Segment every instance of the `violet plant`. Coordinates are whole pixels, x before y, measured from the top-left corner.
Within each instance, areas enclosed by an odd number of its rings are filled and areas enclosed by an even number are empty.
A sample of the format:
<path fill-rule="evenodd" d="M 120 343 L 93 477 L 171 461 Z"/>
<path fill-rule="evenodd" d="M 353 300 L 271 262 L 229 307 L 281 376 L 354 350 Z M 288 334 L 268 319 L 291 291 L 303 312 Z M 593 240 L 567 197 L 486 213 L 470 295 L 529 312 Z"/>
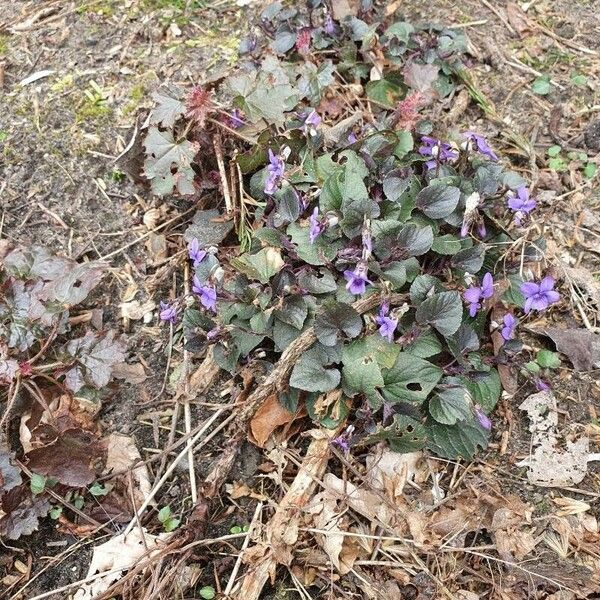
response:
<path fill-rule="evenodd" d="M 193 291 L 197 303 L 183 311 L 183 326 L 195 349 L 213 345 L 217 364 L 233 373 L 248 363 L 270 370 L 284 350 L 306 331 L 314 331 L 317 341 L 299 358 L 281 389 L 280 401 L 292 411 L 303 403 L 312 419 L 330 428 L 350 418 L 352 433 L 337 439 L 344 452 L 357 445 L 386 439 L 394 450 L 409 451 L 425 447 L 444 457 L 470 456 L 487 445 L 492 425 L 489 416 L 501 393 L 496 364 L 507 357 L 490 354 L 488 314 L 493 306 L 507 306 L 501 333 L 508 351 L 515 341 L 517 321 L 531 310 L 544 310 L 559 299 L 547 277 L 540 283 L 524 283 L 518 276 L 520 257 L 506 259 L 506 246 L 512 242 L 513 210 L 530 213 L 525 179 L 503 167 L 488 139 L 471 130 L 450 138 L 432 132 L 432 124 L 419 117 L 418 107 L 453 90 L 457 73 L 466 66 L 465 41 L 459 32 L 398 22 L 387 27 L 351 16 L 337 23 L 324 2 L 316 2 L 310 18 L 296 9 L 274 4 L 261 15 L 261 31 L 281 60 L 271 55 L 259 60 L 260 43 L 246 43 L 247 61 L 219 87 L 214 96 L 231 101 L 226 116 L 243 115 L 243 123 L 227 138 L 228 156 L 243 177 L 236 182 L 245 192 L 237 197 L 239 216 L 229 222 L 215 209 L 199 210 L 186 234 L 194 270 Z M 215 168 L 210 151 L 195 153 L 199 138 L 224 132 L 206 127 L 199 136 L 177 109 L 176 97 L 162 95 L 150 120 L 154 125 L 146 137 L 147 174 L 156 192 L 178 189 L 178 177 L 192 177 L 184 187 L 201 189 L 197 174 Z M 319 108 L 325 98 L 347 93 L 339 81 L 360 81 L 374 111 L 370 120 L 351 114 L 339 124 Z M 234 226 L 243 247 L 239 255 L 206 251 L 230 235 Z M 179 147 L 157 168 L 159 137 Z M 389 67 L 371 80 L 373 51 L 384 56 Z M 324 411 L 318 398 L 335 391 L 335 398 Z M 410 116 L 400 114 L 411 97 Z M 516 210 L 514 198 L 524 199 Z"/>

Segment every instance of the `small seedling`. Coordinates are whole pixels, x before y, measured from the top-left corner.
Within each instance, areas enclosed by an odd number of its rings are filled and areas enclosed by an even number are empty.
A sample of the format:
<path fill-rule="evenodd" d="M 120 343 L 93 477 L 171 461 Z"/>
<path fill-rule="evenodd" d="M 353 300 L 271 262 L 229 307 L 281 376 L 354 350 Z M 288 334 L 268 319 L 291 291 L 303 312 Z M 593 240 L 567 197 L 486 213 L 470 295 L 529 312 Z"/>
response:
<path fill-rule="evenodd" d="M 104 485 L 96 482 L 89 488 L 89 492 L 94 496 L 98 497 L 99 496 L 103 496 L 107 495 L 112 488 L 110 484 Z"/>
<path fill-rule="evenodd" d="M 570 80 L 573 85 L 578 86 L 585 86 L 587 83 L 587 78 L 585 75 L 575 72 L 574 71 L 571 75 Z"/>
<path fill-rule="evenodd" d="M 561 366 L 561 361 L 558 353 L 543 349 L 538 352 L 536 358 L 536 362 L 541 368 L 556 369 Z"/>
<path fill-rule="evenodd" d="M 166 506 L 161 509 L 158 514 L 158 520 L 162 523 L 163 527 L 166 532 L 170 532 L 174 530 L 178 527 L 180 523 L 180 519 L 174 518 L 171 511 L 170 506 Z"/>
<path fill-rule="evenodd" d="M 531 86 L 532 91 L 539 95 L 548 95 L 551 89 L 550 76 L 546 75 L 542 75 L 534 80 Z"/>
<path fill-rule="evenodd" d="M 249 530 L 249 526 L 247 525 L 239 526 L 241 525 L 235 525 L 230 528 L 230 533 L 232 534 L 236 534 L 245 533 Z"/>
<path fill-rule="evenodd" d="M 30 480 L 30 486 L 31 490 L 34 495 L 38 495 L 44 492 L 46 487 L 47 478 L 41 475 L 34 473 L 32 473 Z"/>
<path fill-rule="evenodd" d="M 211 586 L 205 586 L 199 590 L 199 593 L 200 597 L 206 600 L 211 600 L 215 598 L 216 594 L 215 589 Z"/>

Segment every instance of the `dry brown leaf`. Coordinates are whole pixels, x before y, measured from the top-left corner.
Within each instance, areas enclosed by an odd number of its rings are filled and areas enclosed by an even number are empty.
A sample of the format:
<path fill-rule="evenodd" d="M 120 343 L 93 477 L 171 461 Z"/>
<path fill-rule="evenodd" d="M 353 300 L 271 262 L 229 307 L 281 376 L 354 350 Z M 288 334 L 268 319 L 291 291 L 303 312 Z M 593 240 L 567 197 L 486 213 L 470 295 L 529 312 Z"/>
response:
<path fill-rule="evenodd" d="M 155 263 L 159 262 L 165 259 L 168 255 L 167 240 L 165 235 L 161 234 L 151 233 L 148 238 L 146 244 L 152 262 Z"/>
<path fill-rule="evenodd" d="M 322 478 L 327 466 L 330 454 L 330 441 L 337 432 L 328 431 L 326 436 L 320 435 L 313 438 L 308 448 L 301 467 L 280 503 L 273 517 L 265 529 L 265 540 L 246 550 L 243 554 L 254 556 L 258 552 L 262 552 L 252 568 L 246 574 L 236 596 L 242 600 L 258 600 L 264 586 L 269 577 L 274 581 L 277 564 L 291 565 L 293 558 L 293 546 L 298 536 L 300 512 L 310 500 L 317 482 Z"/>
<path fill-rule="evenodd" d="M 314 497 L 307 509 L 308 513 L 313 515 L 313 527 L 328 532 L 323 534 L 314 533 L 317 541 L 326 553 L 334 566 L 342 576 L 351 571 L 359 554 L 360 550 L 351 538 L 342 533 L 347 529 L 347 521 L 341 516 L 336 499 L 325 491 Z"/>
<path fill-rule="evenodd" d="M 132 301 L 120 303 L 121 317 L 133 320 L 140 320 L 147 314 L 152 312 L 157 307 L 154 301 L 148 301 L 142 304 L 137 300 L 130 300 Z"/>
<path fill-rule="evenodd" d="M 529 22 L 526 14 L 516 2 L 509 1 L 506 6 L 506 12 L 508 21 L 510 24 L 520 36 L 530 28 Z"/>
<path fill-rule="evenodd" d="M 244 497 L 248 497 L 263 501 L 269 499 L 265 495 L 254 491 L 250 487 L 243 483 L 234 481 L 232 484 L 226 484 L 225 489 L 228 495 L 233 499 L 238 499 Z"/>
<path fill-rule="evenodd" d="M 331 4 L 333 16 L 334 19 L 339 21 L 349 16 L 357 16 L 358 12 L 359 4 L 359 0 L 332 0 Z"/>
<path fill-rule="evenodd" d="M 583 513 L 591 509 L 590 505 L 585 502 L 573 498 L 565 497 L 556 497 L 551 500 L 558 506 L 562 508 L 556 512 L 557 516 L 575 515 Z"/>
<path fill-rule="evenodd" d="M 403 453 L 393 452 L 383 446 L 379 446 L 366 458 L 367 472 L 367 481 L 373 488 L 383 491 L 392 502 L 402 495 L 404 487 L 409 479 L 413 481 L 419 469 L 418 467 L 424 457 L 422 452 Z"/>
<path fill-rule="evenodd" d="M 130 363 L 120 363 L 113 366 L 112 370 L 112 374 L 115 378 L 122 379 L 131 384 L 139 384 L 145 381 L 147 378 L 143 365 L 140 363 L 128 364 Z"/>
<path fill-rule="evenodd" d="M 124 572 L 133 566 L 146 556 L 150 557 L 160 551 L 172 534 L 164 533 L 157 536 L 152 535 L 135 528 L 127 536 L 119 535 L 102 544 L 94 547 L 91 563 L 87 573 L 88 577 L 117 570 L 117 572 L 101 577 L 83 585 L 75 594 L 74 600 L 92 600 L 101 594 L 122 577 Z"/>
<path fill-rule="evenodd" d="M 202 394 L 215 380 L 220 370 L 214 359 L 213 346 L 210 346 L 203 361 L 190 377 L 189 384 L 190 392 L 196 396 Z"/>
<path fill-rule="evenodd" d="M 388 503 L 382 501 L 381 495 L 363 488 L 359 488 L 350 482 L 342 480 L 332 473 L 327 473 L 323 480 L 326 489 L 339 500 L 343 500 L 352 508 L 370 520 L 387 526 L 401 535 L 405 533 L 404 520 L 406 505 L 401 499 L 397 499 L 403 502 L 404 506 L 395 508 Z"/>
<path fill-rule="evenodd" d="M 117 433 L 111 433 L 105 440 L 107 448 L 107 457 L 104 475 L 109 475 L 113 473 L 118 473 L 129 469 L 136 463 L 141 460 L 141 456 L 132 437 Z M 134 487 L 132 491 L 138 508 L 144 502 L 151 492 L 152 486 L 150 481 L 148 469 L 145 464 L 140 464 L 131 471 Z"/>
<path fill-rule="evenodd" d="M 250 429 L 251 435 L 250 440 L 258 446 L 263 448 L 273 432 L 279 427 L 291 423 L 296 415 L 283 407 L 279 401 L 277 395 L 271 395 L 267 399 L 259 408 L 254 415 L 250 422 Z"/>
<path fill-rule="evenodd" d="M 588 371 L 596 368 L 600 368 L 600 335 L 591 332 L 585 329 L 570 329 L 548 328 L 543 332 L 551 338 L 556 345 L 558 351 L 566 355 L 569 359 L 577 371 Z"/>

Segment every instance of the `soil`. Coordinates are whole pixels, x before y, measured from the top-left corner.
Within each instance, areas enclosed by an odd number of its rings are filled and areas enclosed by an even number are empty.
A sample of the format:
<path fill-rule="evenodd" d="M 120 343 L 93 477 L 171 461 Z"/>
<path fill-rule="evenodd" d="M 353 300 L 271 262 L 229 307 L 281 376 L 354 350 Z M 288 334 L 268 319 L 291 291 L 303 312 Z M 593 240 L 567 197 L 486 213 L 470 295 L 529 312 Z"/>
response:
<path fill-rule="evenodd" d="M 116 161 L 130 139 L 134 124 L 152 104 L 151 94 L 164 80 L 191 85 L 229 70 L 235 63 L 239 41 L 260 8 L 257 1 L 241 9 L 229 0 L 115 0 L 24 2 L 0 1 L 0 200 L 2 236 L 16 244 L 39 244 L 78 260 L 105 259 L 111 266 L 98 294 L 88 300 L 89 308 L 102 307 L 104 326 L 127 332 L 131 356 L 144 362 L 147 378 L 141 385 L 120 384 L 105 401 L 99 416 L 104 431 L 132 434 L 145 457 L 166 444 L 168 430 L 155 437 L 152 418 L 168 427 L 174 404 L 171 387 L 160 396 L 167 367 L 168 332 L 154 322 L 123 321 L 118 307 L 124 298 L 158 302 L 169 295 L 181 275 L 175 255 L 181 250 L 184 225 L 194 206 L 184 201 L 172 202 L 153 197 L 148 187 L 133 182 Z M 586 163 L 598 161 L 598 99 L 600 66 L 598 7 L 593 1 L 534 0 L 525 18 L 502 2 L 418 0 L 408 3 L 379 3 L 381 9 L 398 4 L 395 20 L 440 22 L 465 29 L 473 45 L 475 86 L 494 106 L 494 115 L 487 114 L 473 101 L 447 128 L 479 130 L 491 139 L 497 152 L 512 159 L 513 167 L 533 182 L 542 205 L 540 232 L 549 237 L 548 262 L 558 261 L 599 276 L 598 259 L 600 188 L 582 174 Z M 103 538 L 78 540 L 47 519 L 36 533 L 11 545 L 24 562 L 32 556 L 32 576 L 46 569 L 26 592 L 28 598 L 84 577 L 93 545 Z M 530 435 L 518 405 L 534 388 L 528 384 L 502 406 L 494 418 L 495 448 L 481 462 L 493 461 L 506 475 L 502 488 L 534 503 L 540 512 L 546 511 L 553 492 L 528 484 L 516 462 L 529 452 Z M 591 423 L 600 413 L 600 390 L 597 372 L 582 374 L 571 370 L 565 358 L 562 369 L 547 375 L 558 397 L 562 425 Z M 247 497 L 235 501 L 224 495 L 220 507 L 208 517 L 207 537 L 217 537 L 251 521 L 256 501 Z M 245 446 L 230 478 L 258 490 L 265 482 L 260 466 L 265 456 L 251 444 Z M 158 502 L 171 504 L 174 513 L 184 514 L 191 508 L 187 465 L 183 462 Z M 599 519 L 600 471 L 595 462 L 576 497 L 593 504 L 592 511 Z M 233 564 L 232 556 L 201 559 L 201 584 L 214 582 L 213 571 L 227 573 Z M 201 403 L 224 403 L 221 391 L 227 380 L 222 378 L 193 408 L 193 424 L 209 415 Z M 200 478 L 227 441 L 217 437 L 195 457 Z M 548 168 L 548 148 L 557 145 L 588 157 L 568 159 L 563 170 Z M 531 87 L 540 74 L 551 77 L 550 94 L 538 95 Z M 566 313 L 581 321 L 578 312 L 568 301 L 551 319 L 563 322 Z M 548 338 L 532 335 L 527 341 L 533 348 L 554 347 Z M 511 431 L 505 454 L 497 456 L 503 430 Z M 51 558 L 77 542 L 77 551 L 52 563 Z M 296 598 L 278 588 L 263 598 Z M 599 315 L 586 306 L 587 317 L 595 326 Z M 186 215 L 158 231 L 150 230 L 180 215 Z M 407 585 L 403 597 L 413 597 Z M 452 98 L 443 109 L 452 109 Z"/>

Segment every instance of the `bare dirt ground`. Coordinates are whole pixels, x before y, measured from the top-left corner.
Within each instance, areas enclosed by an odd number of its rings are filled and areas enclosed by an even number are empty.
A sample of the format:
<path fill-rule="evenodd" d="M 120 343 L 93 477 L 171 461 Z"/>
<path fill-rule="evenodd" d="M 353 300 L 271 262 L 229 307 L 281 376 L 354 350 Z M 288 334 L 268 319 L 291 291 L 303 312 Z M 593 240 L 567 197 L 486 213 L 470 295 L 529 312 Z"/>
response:
<path fill-rule="evenodd" d="M 124 149 L 136 120 L 152 103 L 151 94 L 161 82 L 200 83 L 234 66 L 239 42 L 259 10 L 258 2 L 241 8 L 228 1 L 180 0 L 51 0 L 47 2 L 0 2 L 0 201 L 2 237 L 18 244 L 39 244 L 78 260 L 101 258 L 111 263 L 111 274 L 88 304 L 102 309 L 104 323 L 127 333 L 130 354 L 143 363 L 146 376 L 141 383 L 120 385 L 98 415 L 104 431 L 133 435 L 143 458 L 155 457 L 166 445 L 175 424 L 178 437 L 184 422 L 172 419 L 177 401 L 168 377 L 183 358 L 177 343 L 169 354 L 169 331 L 152 319 L 133 319 L 122 316 L 121 302 L 157 303 L 182 281 L 182 231 L 195 206 L 187 201 L 161 201 L 123 172 L 128 168 L 114 160 Z M 473 64 L 470 101 L 456 108 L 456 97 L 437 110 L 446 127 L 484 132 L 497 151 L 530 181 L 542 206 L 535 227 L 547 238 L 546 263 L 563 281 L 564 305 L 551 321 L 535 323 L 538 331 L 557 324 L 598 330 L 600 303 L 600 190 L 590 164 L 600 165 L 600 14 L 596 3 L 540 0 L 518 5 L 508 2 L 422 0 L 379 4 L 380 10 L 395 10 L 394 20 L 435 21 L 465 29 L 472 43 Z M 313 559 L 311 546 L 298 546 L 289 572 L 283 567 L 262 598 L 442 598 L 446 591 L 454 598 L 597 598 L 592 569 L 599 568 L 600 470 L 591 462 L 584 482 L 568 489 L 531 486 L 519 461 L 530 451 L 531 433 L 519 405 L 534 389 L 521 387 L 514 396 L 504 398 L 494 417 L 494 440 L 489 452 L 471 464 L 435 462 L 436 480 L 448 489 L 448 521 L 484 507 L 504 522 L 504 548 L 491 559 L 489 553 L 499 541 L 473 527 L 460 538 L 469 549 L 428 558 L 427 564 L 386 547 L 380 530 L 362 517 L 365 553 L 343 577 Z M 253 521 L 267 523 L 294 476 L 308 445 L 305 438 L 288 439 L 290 433 L 266 452 L 245 444 L 221 501 L 203 519 L 207 539 L 234 533 L 232 541 L 195 549 L 186 557 L 193 583 L 180 597 L 199 598 L 203 586 L 225 589 L 242 544 L 234 535 Z M 89 537 L 47 518 L 38 532 L 1 547 L 0 576 L 7 598 L 32 598 L 85 577 L 93 546 L 106 540 L 106 533 Z M 567 360 L 549 376 L 557 399 L 560 428 L 578 424 L 594 444 L 600 442 L 600 388 L 597 371 L 579 372 Z M 192 507 L 187 464 L 183 461 L 161 493 L 160 506 L 170 504 L 175 515 L 189 517 Z M 236 394 L 238 384 L 218 379 L 191 404 L 193 427 Z M 199 482 L 227 442 L 217 436 L 194 456 Z M 326 468 L 346 481 L 364 472 L 360 460 L 335 456 Z M 529 331 L 531 349 L 554 348 L 550 339 Z M 411 524 L 410 532 L 428 545 L 427 523 Z M 432 484 L 414 484 L 411 493 L 426 495 Z M 548 522 L 559 523 L 550 535 L 544 528 Z"/>

